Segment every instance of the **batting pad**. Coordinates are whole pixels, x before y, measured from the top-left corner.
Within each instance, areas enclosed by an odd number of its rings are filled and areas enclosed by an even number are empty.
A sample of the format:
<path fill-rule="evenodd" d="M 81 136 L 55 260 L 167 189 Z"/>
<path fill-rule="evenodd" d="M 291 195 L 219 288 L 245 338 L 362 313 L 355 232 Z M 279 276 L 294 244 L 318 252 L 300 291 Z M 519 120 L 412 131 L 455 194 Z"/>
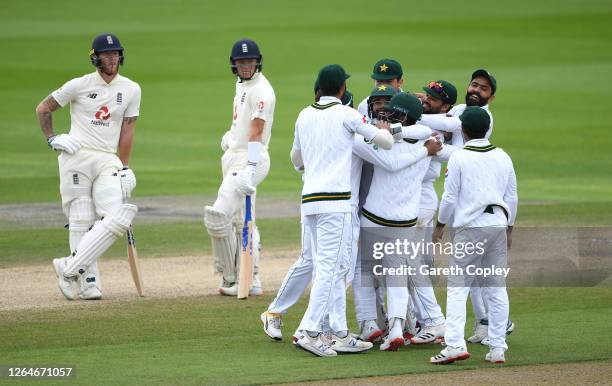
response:
<path fill-rule="evenodd" d="M 137 212 L 137 206 L 130 204 L 122 204 L 116 212 L 111 216 L 106 217 L 101 221 L 97 222 L 91 230 L 85 234 L 78 245 L 76 250 L 67 263 L 64 275 L 68 277 L 84 274 L 90 265 L 94 263 L 111 245 L 127 231 L 131 223 Z"/>
<path fill-rule="evenodd" d="M 71 252 L 74 252 L 81 239 L 94 223 L 95 221 L 95 210 L 92 199 L 88 197 L 79 197 L 72 201 L 69 206 L 69 240 Z"/>
<path fill-rule="evenodd" d="M 211 238 L 212 244 L 215 272 L 222 273 L 225 280 L 230 283 L 236 282 L 236 256 L 238 249 L 237 239 L 233 228 L 231 218 L 227 216 L 223 213 L 214 209 L 210 206 L 205 206 L 204 223 Z"/>

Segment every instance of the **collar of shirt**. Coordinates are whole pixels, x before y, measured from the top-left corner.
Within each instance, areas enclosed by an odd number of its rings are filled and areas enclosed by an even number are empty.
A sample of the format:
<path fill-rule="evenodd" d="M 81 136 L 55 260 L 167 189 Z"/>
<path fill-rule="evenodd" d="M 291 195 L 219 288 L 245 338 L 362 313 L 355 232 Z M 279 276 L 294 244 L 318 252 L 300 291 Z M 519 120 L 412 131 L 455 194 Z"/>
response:
<path fill-rule="evenodd" d="M 316 102 L 320 105 L 324 105 L 335 102 L 341 103 L 341 100 L 335 97 L 331 96 L 321 96 L 318 102 Z"/>
<path fill-rule="evenodd" d="M 474 146 L 479 147 L 488 146 L 490 145 L 490 141 L 487 139 L 484 138 L 480 139 L 473 139 L 469 141 L 465 142 L 464 147 L 467 146 Z"/>
<path fill-rule="evenodd" d="M 253 76 L 252 78 L 247 80 L 242 80 L 239 76 L 237 82 L 245 86 L 249 86 L 255 84 L 259 80 L 261 73 L 262 72 L 257 71 Z"/>
<path fill-rule="evenodd" d="M 95 72 L 96 80 L 96 84 L 103 85 L 110 85 L 114 83 L 119 77 L 119 74 L 117 73 L 110 83 L 107 83 L 102 77 L 99 72 L 99 71 L 96 70 Z"/>

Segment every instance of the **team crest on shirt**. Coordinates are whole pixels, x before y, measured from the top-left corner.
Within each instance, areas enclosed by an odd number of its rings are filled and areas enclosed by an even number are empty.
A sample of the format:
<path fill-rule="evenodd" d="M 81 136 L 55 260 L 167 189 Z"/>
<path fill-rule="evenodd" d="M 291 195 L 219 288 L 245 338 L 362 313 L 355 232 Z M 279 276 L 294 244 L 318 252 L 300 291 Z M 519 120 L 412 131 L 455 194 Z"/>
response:
<path fill-rule="evenodd" d="M 104 122 L 111 118 L 111 115 L 109 109 L 107 106 L 102 106 L 95 114 L 95 120 L 91 120 L 91 124 L 97 126 L 103 126 L 108 127 L 110 126 L 110 122 Z"/>

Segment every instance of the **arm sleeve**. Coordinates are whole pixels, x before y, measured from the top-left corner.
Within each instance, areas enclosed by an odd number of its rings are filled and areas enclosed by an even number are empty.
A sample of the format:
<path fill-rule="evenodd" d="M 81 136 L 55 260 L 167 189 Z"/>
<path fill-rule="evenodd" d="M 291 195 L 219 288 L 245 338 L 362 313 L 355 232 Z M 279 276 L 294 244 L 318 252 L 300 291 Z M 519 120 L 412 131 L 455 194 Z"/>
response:
<path fill-rule="evenodd" d="M 81 78 L 76 78 L 67 82 L 62 86 L 51 94 L 58 104 L 62 107 L 69 103 L 77 97 Z"/>
<path fill-rule="evenodd" d="M 299 140 L 299 136 L 298 123 L 296 122 L 295 126 L 294 135 L 294 139 L 292 147 L 290 154 L 290 158 L 293 165 L 296 170 L 303 168 L 303 160 L 301 154 L 301 149 Z"/>
<path fill-rule="evenodd" d="M 377 150 L 372 146 L 364 141 L 363 137 L 359 136 L 356 136 L 353 148 L 353 153 L 362 159 L 386 170 L 386 171 L 393 172 L 407 167 L 427 157 L 428 153 L 426 148 L 422 147 L 415 151 L 409 151 L 398 154 L 392 154 L 385 150 Z"/>
<path fill-rule="evenodd" d="M 517 186 L 516 179 L 516 174 L 512 165 L 511 168 L 506 189 L 504 196 L 504 202 L 509 206 L 509 212 L 508 225 L 513 226 L 516 218 L 518 206 Z"/>
<path fill-rule="evenodd" d="M 461 132 L 461 122 L 458 117 L 447 116 L 446 114 L 423 114 L 421 118 L 420 123 L 429 127 L 434 130 L 440 131 L 451 132 Z"/>
<path fill-rule="evenodd" d="M 139 85 L 135 83 L 134 91 L 131 99 L 124 113 L 124 117 L 132 117 L 139 116 L 139 112 L 141 99 L 141 89 Z"/>
<path fill-rule="evenodd" d="M 376 135 L 379 129 L 376 127 L 367 123 L 365 116 L 359 113 L 353 109 L 347 108 L 350 110 L 346 115 L 343 122 L 344 127 L 351 133 L 355 133 L 360 134 L 369 141 Z"/>
<path fill-rule="evenodd" d="M 443 224 L 447 224 L 454 212 L 455 206 L 460 188 L 461 171 L 456 157 L 450 157 L 447 167 L 447 174 L 444 185 L 444 192 L 441 200 L 439 212 L 438 221 Z"/>
<path fill-rule="evenodd" d="M 428 127 L 424 125 L 418 124 L 414 124 L 416 125 L 406 126 L 402 127 L 402 134 L 403 138 L 422 140 L 428 139 L 432 134 L 432 130 Z"/>
<path fill-rule="evenodd" d="M 250 118 L 252 120 L 256 118 L 262 119 L 267 122 L 272 121 L 275 107 L 275 96 L 272 90 L 260 90 L 251 97 L 252 108 L 252 112 Z"/>

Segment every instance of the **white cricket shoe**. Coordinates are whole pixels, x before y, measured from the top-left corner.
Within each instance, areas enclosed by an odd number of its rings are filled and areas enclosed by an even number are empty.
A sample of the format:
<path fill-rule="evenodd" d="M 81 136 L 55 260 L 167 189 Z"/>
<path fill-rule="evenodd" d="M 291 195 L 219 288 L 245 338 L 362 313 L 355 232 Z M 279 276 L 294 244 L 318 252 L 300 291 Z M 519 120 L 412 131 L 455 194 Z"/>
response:
<path fill-rule="evenodd" d="M 465 347 L 456 347 L 446 346 L 440 353 L 430 358 L 430 364 L 447 364 L 452 363 L 459 360 L 466 360 L 471 356 Z"/>
<path fill-rule="evenodd" d="M 282 340 L 282 333 L 281 329 L 282 325 L 281 314 L 279 313 L 273 313 L 266 311 L 261 314 L 260 318 L 263 324 L 263 328 L 265 333 L 271 338 L 275 340 Z"/>
<path fill-rule="evenodd" d="M 415 336 L 409 341 L 413 344 L 421 344 L 436 343 L 440 343 L 444 337 L 445 329 L 445 324 L 440 324 L 436 326 L 429 326 L 424 328 Z"/>
<path fill-rule="evenodd" d="M 373 343 L 379 340 L 383 334 L 383 330 L 379 328 L 375 320 L 368 320 L 360 322 L 360 332 L 357 338 L 365 342 L 371 342 Z"/>
<path fill-rule="evenodd" d="M 238 284 L 236 283 L 231 283 L 227 282 L 222 276 L 221 281 L 221 282 L 218 289 L 219 294 L 227 296 L 237 296 L 238 290 Z"/>
<path fill-rule="evenodd" d="M 505 363 L 505 353 L 504 355 L 505 349 L 503 348 L 491 348 L 489 352 L 485 355 L 485 360 L 492 363 L 500 364 Z"/>
<path fill-rule="evenodd" d="M 478 343 L 480 342 L 488 336 L 488 321 L 484 320 L 479 320 L 481 321 L 477 321 L 475 325 L 474 334 L 467 339 L 468 342 L 473 343 Z"/>
<path fill-rule="evenodd" d="M 389 333 L 381 345 L 380 348 L 381 351 L 398 351 L 401 346 L 404 346 L 404 341 L 402 325 L 402 320 L 398 318 L 393 318 L 388 322 L 391 327 Z"/>
<path fill-rule="evenodd" d="M 329 343 L 323 340 L 320 333 L 316 337 L 312 337 L 306 333 L 296 342 L 296 346 L 301 348 L 314 354 L 321 357 L 330 357 L 337 356 L 337 353 L 330 347 Z"/>
<path fill-rule="evenodd" d="M 84 300 L 100 300 L 102 297 L 102 293 L 98 285 L 96 276 L 91 276 L 87 277 L 81 276 L 79 280 L 79 297 Z"/>
<path fill-rule="evenodd" d="M 355 338 L 348 333 L 346 337 L 342 338 L 332 334 L 331 339 L 331 348 L 338 353 L 354 353 L 366 351 L 373 347 L 373 343 L 361 340 Z"/>
<path fill-rule="evenodd" d="M 507 336 L 511 334 L 514 331 L 515 327 L 514 323 L 510 320 L 509 320 L 507 324 L 506 335 Z M 489 346 L 489 340 L 488 335 L 487 337 L 483 339 L 480 343 L 483 345 Z"/>
<path fill-rule="evenodd" d="M 77 281 L 77 276 L 68 278 L 64 276 L 65 269 L 67 257 L 63 258 L 57 258 L 53 259 L 53 263 L 56 274 L 58 278 L 58 286 L 62 294 L 69 300 L 75 300 L 76 298 L 75 293 Z"/>

